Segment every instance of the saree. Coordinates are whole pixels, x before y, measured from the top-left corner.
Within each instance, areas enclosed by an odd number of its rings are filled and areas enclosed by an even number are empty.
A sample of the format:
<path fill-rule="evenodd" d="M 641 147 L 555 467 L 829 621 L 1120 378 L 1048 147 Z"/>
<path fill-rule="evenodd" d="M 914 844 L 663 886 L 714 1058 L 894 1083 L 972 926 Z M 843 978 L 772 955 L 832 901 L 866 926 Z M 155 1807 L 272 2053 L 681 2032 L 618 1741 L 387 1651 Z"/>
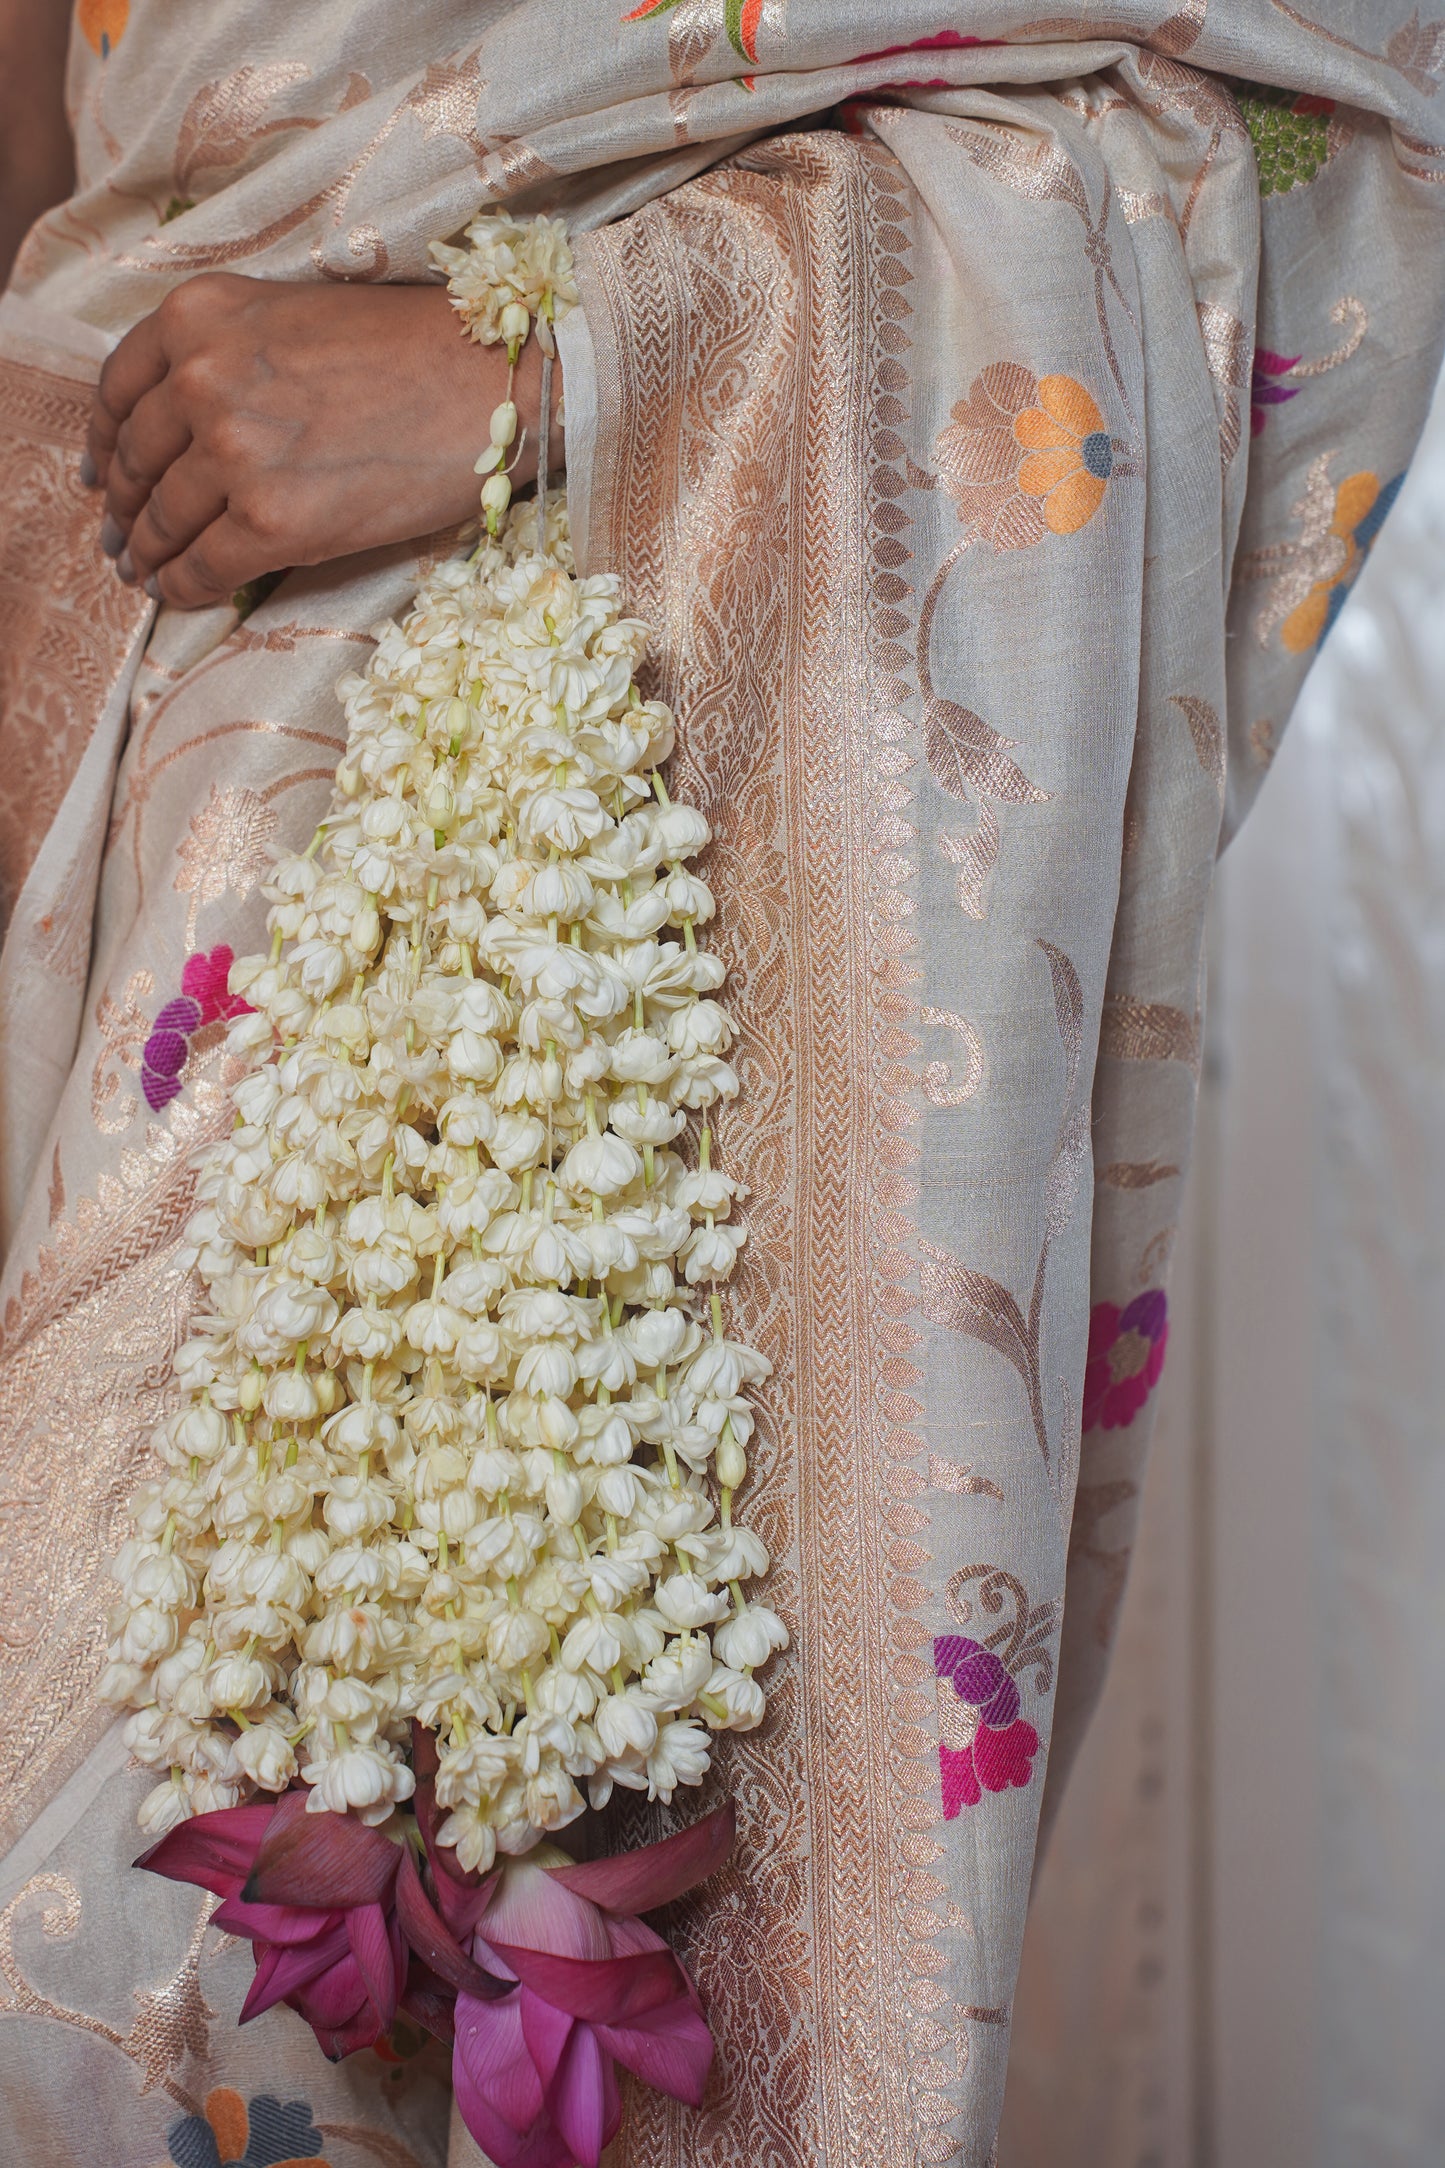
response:
<path fill-rule="evenodd" d="M 638 2091 L 613 2152 L 619 2168 L 752 2161 L 845 2168 L 994 2159 L 1020 1945 L 1036 1849 L 1101 1686 L 1128 1560 L 1152 1401 L 1169 1340 L 1167 1278 L 1201 1060 L 1201 934 L 1215 856 L 1258 790 L 1299 688 L 1400 486 L 1438 364 L 1445 300 L 1438 86 L 1445 32 L 1403 7 L 1202 0 L 1039 19 L 1022 0 L 881 6 L 577 0 L 312 12 L 192 8 L 184 36 L 146 0 L 81 0 L 71 63 L 77 193 L 32 232 L 0 310 L 3 671 L 0 1436 L 7 1518 L 0 1640 L 0 2022 L 9 2118 L 36 2159 L 195 2161 L 475 2161 L 430 2051 L 412 2037 L 330 2070 L 286 2012 L 234 2031 L 248 1964 L 189 1895 L 130 1877 L 141 1776 L 95 1702 L 112 1550 L 194 1298 L 177 1258 L 200 1148 L 230 1124 L 220 1002 L 226 962 L 259 943 L 266 866 L 315 824 L 343 738 L 333 683 L 458 536 L 301 570 L 223 610 L 158 614 L 100 567 L 77 466 L 89 388 L 106 349 L 178 279 L 218 267 L 273 277 L 414 279 L 484 200 L 568 216 L 583 302 L 561 328 L 572 527 L 582 564 L 612 570 L 655 635 L 647 685 L 679 713 L 678 785 L 706 814 L 743 1089 L 720 1137 L 751 1229 L 729 1308 L 774 1364 L 747 1501 L 791 1632 L 762 1730 L 731 1741 L 703 1803 L 730 1791 L 742 1826 L 734 1863 L 672 1923 L 720 2042 L 701 2112 Z M 179 1072 L 155 1066 L 155 1018 L 182 991 L 197 1009 Z M 629 1840 L 672 1824 L 631 1806 Z"/>

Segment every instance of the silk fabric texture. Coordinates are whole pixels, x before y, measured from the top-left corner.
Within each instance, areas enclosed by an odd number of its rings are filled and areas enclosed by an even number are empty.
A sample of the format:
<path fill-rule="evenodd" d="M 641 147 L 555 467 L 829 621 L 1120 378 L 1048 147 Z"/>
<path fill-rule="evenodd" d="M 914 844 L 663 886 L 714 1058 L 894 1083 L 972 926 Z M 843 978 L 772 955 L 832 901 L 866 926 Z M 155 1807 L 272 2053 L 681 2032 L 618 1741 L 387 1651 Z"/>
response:
<path fill-rule="evenodd" d="M 415 550 L 296 571 L 254 609 L 156 615 L 101 568 L 77 465 L 89 384 L 112 340 L 192 272 L 411 280 L 484 199 L 566 211 L 578 230 L 583 305 L 562 330 L 578 549 L 656 629 L 652 683 L 680 711 L 680 787 L 706 810 L 745 1089 L 720 1141 L 749 1190 L 750 1240 L 729 1306 L 775 1364 L 749 1503 L 795 1643 L 773 1674 L 769 1722 L 718 1758 L 743 1823 L 736 1862 L 672 1922 L 707 1997 L 721 2052 L 702 2112 L 634 2094 L 615 2154 L 620 2167 L 986 2165 L 995 2152 L 1016 1969 L 1036 1844 L 1102 1681 L 1132 1530 L 1200 1059 L 1202 925 L 1215 854 L 1258 788 L 1309 661 L 1363 560 L 1411 451 L 1440 354 L 1445 199 L 1435 95 L 1445 31 L 1389 6 L 1240 0 L 1042 22 L 1021 6 L 688 1 L 627 16 L 603 2 L 188 10 L 84 0 L 72 44 L 78 191 L 31 234 L 0 312 L 3 958 L 0 1448 L 8 1506 L 0 1619 L 0 2013 L 11 2118 L 35 2158 L 217 2161 L 474 2159 L 429 2052 L 329 2069 L 289 2012 L 233 2032 L 247 1965 L 187 1898 L 128 1875 L 139 1780 L 93 1702 L 112 1549 L 193 1295 L 175 1260 L 199 1148 L 229 1122 L 220 1021 L 195 996 L 179 1093 L 147 1092 L 150 1033 L 194 954 L 258 944 L 269 851 L 310 833 L 342 739 L 332 684 L 416 583 Z M 633 1807 L 613 1833 L 634 1842 L 663 1821 Z"/>

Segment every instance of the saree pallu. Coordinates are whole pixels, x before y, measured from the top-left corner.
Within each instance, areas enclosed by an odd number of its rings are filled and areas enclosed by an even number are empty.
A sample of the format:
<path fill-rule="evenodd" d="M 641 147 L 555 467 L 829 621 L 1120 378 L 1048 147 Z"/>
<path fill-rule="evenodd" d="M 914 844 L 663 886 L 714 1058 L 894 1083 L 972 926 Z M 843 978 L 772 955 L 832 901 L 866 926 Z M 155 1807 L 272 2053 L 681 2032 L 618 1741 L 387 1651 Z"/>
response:
<path fill-rule="evenodd" d="M 655 633 L 650 684 L 680 715 L 679 786 L 706 811 L 743 1086 L 721 1144 L 748 1191 L 749 1242 L 729 1301 L 775 1366 L 747 1510 L 775 1556 L 772 1591 L 794 1634 L 760 1732 L 728 1741 L 710 1783 L 739 1802 L 736 1861 L 671 1923 L 707 1998 L 721 2052 L 701 2113 L 635 2094 L 615 2151 L 620 2168 L 873 2168 L 992 2159 L 1034 1849 L 1100 1687 L 1127 1563 L 1151 1404 L 1168 1342 L 1167 1270 L 1201 1059 L 1201 931 L 1215 854 L 1259 786 L 1303 675 L 1367 553 L 1413 447 L 1441 346 L 1445 163 L 1429 127 L 1442 37 L 1397 6 L 1313 21 L 1277 2 L 1058 23 L 1009 7 L 793 9 L 690 0 L 619 22 L 612 7 L 531 0 L 462 21 L 443 6 L 287 30 L 257 3 L 251 62 L 204 6 L 177 57 L 146 9 L 82 8 L 74 80 L 82 185 L 33 235 L 0 316 L 8 530 L 0 606 L 18 629 L 0 731 L 11 763 L 49 716 L 51 769 L 4 827 L 4 1276 L 0 1419 L 8 1518 L 0 1650 L 0 2018 L 6 2103 L 34 2158 L 147 2161 L 476 2159 L 418 2040 L 329 2070 L 288 2012 L 233 2032 L 248 1964 L 185 1895 L 126 1875 L 141 1782 L 89 1697 L 103 1637 L 103 1560 L 147 1451 L 191 1293 L 175 1259 L 198 1148 L 229 1121 L 221 1030 L 201 1004 L 177 1091 L 146 1056 L 156 1014 L 219 948 L 257 945 L 269 852 L 309 831 L 342 740 L 331 684 L 416 583 L 414 550 L 292 573 L 254 609 L 151 616 L 95 579 L 74 460 L 96 353 L 180 276 L 218 266 L 276 276 L 422 276 L 427 239 L 453 231 L 484 196 L 565 209 L 577 224 L 583 305 L 562 328 L 574 533 L 589 568 L 613 568 Z M 664 1826 L 634 1806 L 618 1835 Z"/>

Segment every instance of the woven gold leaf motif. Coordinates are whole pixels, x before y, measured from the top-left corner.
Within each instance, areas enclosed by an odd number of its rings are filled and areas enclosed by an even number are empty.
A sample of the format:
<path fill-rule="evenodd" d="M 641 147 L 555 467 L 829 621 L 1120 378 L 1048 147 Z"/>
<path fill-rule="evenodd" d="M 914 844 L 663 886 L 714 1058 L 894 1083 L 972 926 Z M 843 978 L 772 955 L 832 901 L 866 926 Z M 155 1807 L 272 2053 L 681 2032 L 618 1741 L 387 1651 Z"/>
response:
<path fill-rule="evenodd" d="M 941 830 L 936 839 L 937 851 L 955 867 L 958 903 L 968 916 L 981 921 L 985 917 L 988 879 L 997 861 L 1001 839 L 998 819 L 987 803 L 980 807 L 977 823 L 970 835 L 960 837 Z"/>
<path fill-rule="evenodd" d="M 993 730 L 978 714 L 937 696 L 929 702 L 925 719 L 925 743 L 930 769 L 940 786 L 954 796 L 967 799 L 971 792 L 1005 802 L 1037 804 L 1047 802 L 1050 794 L 1037 788 L 1007 755 L 1018 743 Z"/>
<path fill-rule="evenodd" d="M 1209 702 L 1192 695 L 1171 695 L 1171 703 L 1180 710 L 1188 724 L 1199 768 L 1215 783 L 1222 800 L 1226 779 L 1226 751 L 1224 730 L 1217 712 Z"/>
<path fill-rule="evenodd" d="M 1101 1056 L 1134 1061 L 1178 1061 L 1197 1066 L 1200 1048 L 1199 1019 L 1170 1004 L 1146 1002 L 1127 995 L 1110 994 L 1104 1002 L 1100 1047 Z"/>
<path fill-rule="evenodd" d="M 192 898 L 187 920 L 187 944 L 194 944 L 200 910 L 230 890 L 241 898 L 247 897 L 268 868 L 277 822 L 274 806 L 250 789 L 220 789 L 213 785 L 205 803 L 192 818 L 187 835 L 178 846 L 178 868 L 173 881 L 176 890 Z"/>
<path fill-rule="evenodd" d="M 226 75 L 203 83 L 192 97 L 180 122 L 173 171 L 178 192 L 188 195 L 197 172 L 229 173 L 246 164 L 255 145 L 281 130 L 316 128 L 320 121 L 302 116 L 264 117 L 279 92 L 309 79 L 312 71 L 301 61 L 278 61 L 259 66 L 247 64 Z"/>

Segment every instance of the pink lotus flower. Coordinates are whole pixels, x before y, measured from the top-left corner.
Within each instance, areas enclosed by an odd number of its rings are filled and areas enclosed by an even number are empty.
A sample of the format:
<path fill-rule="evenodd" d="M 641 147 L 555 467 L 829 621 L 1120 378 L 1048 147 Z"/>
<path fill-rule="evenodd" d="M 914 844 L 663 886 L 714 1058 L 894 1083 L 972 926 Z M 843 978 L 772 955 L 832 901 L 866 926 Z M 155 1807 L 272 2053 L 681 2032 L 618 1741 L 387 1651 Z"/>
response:
<path fill-rule="evenodd" d="M 388 1829 L 369 1828 L 347 1814 L 308 1814 L 306 1792 L 195 1817 L 172 1830 L 135 1863 L 221 1895 L 214 1924 L 253 1943 L 257 1970 L 240 2021 L 284 2001 L 305 2018 L 332 2060 L 376 2043 L 401 2009 L 440 2038 L 453 2040 L 453 2089 L 467 2127 L 498 2168 L 593 2168 L 622 2120 L 617 2063 L 674 2098 L 700 2103 L 714 2046 L 693 1983 L 668 1945 L 635 1914 L 668 1904 L 721 1866 L 732 1847 L 736 1822 L 728 1804 L 671 1839 L 608 1859 L 580 1864 L 546 1844 L 480 1878 L 462 1874 L 436 1837 L 435 1740 L 414 1726 L 415 1823 L 397 1816 Z M 425 1844 L 427 1877 L 418 1868 L 417 1831 Z"/>
<path fill-rule="evenodd" d="M 575 1865 L 565 1853 L 547 1844 L 476 1882 L 463 1879 L 436 1843 L 430 1783 L 418 1766 L 417 1815 L 424 1833 L 438 1908 L 425 1923 L 416 1900 L 432 1911 L 424 1890 L 408 1887 L 401 1902 L 408 1934 L 431 1968 L 447 1978 L 464 1952 L 488 1973 L 506 1975 L 510 1991 L 484 2000 L 459 1983 L 455 2008 L 454 2094 L 468 2130 L 498 2168 L 595 2168 L 622 2119 L 615 2063 L 662 2091 L 696 2106 L 702 2098 L 714 2047 L 693 1982 L 666 1943 L 634 1914 L 667 1904 L 720 1867 L 732 1847 L 736 1820 L 729 1804 L 664 1842 L 603 1860 Z"/>
<path fill-rule="evenodd" d="M 448 1996 L 429 1971 L 411 1967 L 396 1900 L 398 1875 L 416 1881 L 415 1860 L 400 1842 L 343 1814 L 308 1815 L 306 1791 L 294 1789 L 275 1801 L 221 1810 L 179 1824 L 135 1863 L 151 1871 L 212 1890 L 224 1900 L 213 1916 L 216 1926 L 252 1942 L 257 1970 L 240 2015 L 243 2024 L 280 2001 L 299 2011 L 332 2061 L 375 2043 L 393 2024 L 399 2005 L 436 2031 Z M 489 1982 L 470 1964 L 465 1973 L 473 1994 L 506 1993 L 506 1983 Z"/>

